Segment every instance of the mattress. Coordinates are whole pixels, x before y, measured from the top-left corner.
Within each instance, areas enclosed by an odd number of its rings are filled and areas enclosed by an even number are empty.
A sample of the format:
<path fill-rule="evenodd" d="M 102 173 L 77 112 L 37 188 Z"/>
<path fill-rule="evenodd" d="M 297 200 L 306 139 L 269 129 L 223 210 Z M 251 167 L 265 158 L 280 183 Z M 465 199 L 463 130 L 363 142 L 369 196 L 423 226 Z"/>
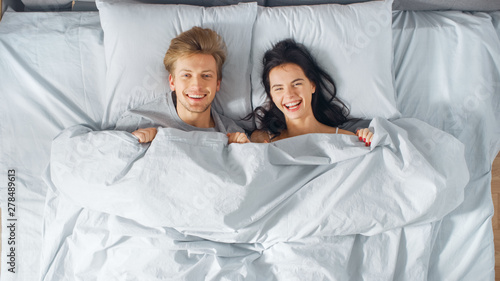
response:
<path fill-rule="evenodd" d="M 99 14 L 95 12 L 16 13 L 7 11 L 0 22 L 0 81 L 3 97 L 0 106 L 0 170 L 4 181 L 1 186 L 2 229 L 1 280 L 43 280 L 50 275 L 51 254 L 58 251 L 57 245 L 72 235 L 72 219 L 67 217 L 79 211 L 68 201 L 49 211 L 57 215 L 51 221 L 62 221 L 56 228 L 48 228 L 44 223 L 44 215 L 53 204 L 46 198 L 48 187 L 43 180 L 50 158 L 52 140 L 63 130 L 74 125 L 85 124 L 95 130 L 100 130 L 109 101 L 105 93 L 106 63 Z M 500 149 L 500 42 L 499 13 L 467 13 L 452 11 L 400 12 L 393 12 L 393 67 L 397 106 L 403 117 L 416 118 L 450 134 L 464 144 L 470 181 L 465 188 L 463 203 L 431 227 L 433 243 L 425 248 L 429 257 L 427 271 L 405 275 L 430 280 L 494 280 L 494 247 L 491 220 L 493 209 L 490 190 L 491 164 Z M 430 149 L 442 144 L 441 139 L 431 137 L 421 142 Z M 41 241 L 53 241 L 48 248 Z M 397 257 L 407 261 L 413 257 Z"/>

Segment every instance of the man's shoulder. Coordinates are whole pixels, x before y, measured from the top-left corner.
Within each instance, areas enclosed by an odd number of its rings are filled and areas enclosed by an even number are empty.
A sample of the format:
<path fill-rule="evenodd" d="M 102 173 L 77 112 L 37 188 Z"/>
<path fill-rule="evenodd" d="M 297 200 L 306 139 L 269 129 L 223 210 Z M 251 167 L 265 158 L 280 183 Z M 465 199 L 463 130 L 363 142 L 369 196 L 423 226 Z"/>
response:
<path fill-rule="evenodd" d="M 158 121 L 168 118 L 168 109 L 169 105 L 166 96 L 162 95 L 139 105 L 130 109 L 123 113 L 117 122 L 115 129 L 120 130 L 133 131 L 140 127 L 161 125 L 161 121 L 158 125 Z"/>
<path fill-rule="evenodd" d="M 220 114 L 215 111 L 212 111 L 212 114 L 217 114 L 223 126 L 227 132 L 245 132 L 245 130 L 237 124 L 234 120 L 230 118 Z"/>
<path fill-rule="evenodd" d="M 165 108 L 169 106 L 168 103 L 168 99 L 167 101 L 166 95 L 160 95 L 160 96 L 131 108 L 131 109 L 126 112 L 125 114 L 133 114 L 139 112 L 148 112 L 161 110 L 165 110 Z"/>

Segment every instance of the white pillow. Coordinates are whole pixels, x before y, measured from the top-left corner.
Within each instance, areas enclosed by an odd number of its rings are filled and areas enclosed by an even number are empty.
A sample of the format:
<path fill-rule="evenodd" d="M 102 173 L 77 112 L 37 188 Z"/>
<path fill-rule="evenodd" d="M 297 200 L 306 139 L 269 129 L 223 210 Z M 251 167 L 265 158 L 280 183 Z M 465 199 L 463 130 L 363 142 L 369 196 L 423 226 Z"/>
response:
<path fill-rule="evenodd" d="M 391 10 L 392 0 L 343 5 L 334 4 L 264 8 L 260 6 L 254 28 L 254 39 L 252 47 L 253 68 L 252 73 L 252 100 L 254 109 L 266 102 L 266 95 L 261 79 L 263 66 L 262 61 L 265 52 L 282 39 L 291 38 L 307 47 L 318 62 L 333 78 L 337 87 L 337 96 L 350 108 L 352 117 L 356 117 L 370 119 L 374 117 L 395 118 L 400 116 L 396 106 L 392 70 L 392 32 L 391 28 L 392 14 Z"/>
<path fill-rule="evenodd" d="M 183 5 L 144 4 L 130 1 L 97 0 L 101 23 L 104 33 L 104 44 L 107 68 L 106 97 L 108 103 L 103 122 L 103 128 L 113 127 L 118 118 L 128 109 L 136 107 L 170 91 L 168 84 L 168 73 L 163 66 L 163 59 L 172 38 L 194 26 L 199 26 L 213 29 L 222 36 L 227 46 L 227 58 L 223 68 L 223 77 L 220 90 L 216 95 L 214 106 L 218 112 L 237 121 L 251 112 L 250 53 L 252 30 L 257 11 L 257 3 L 243 3 L 238 5 L 214 7 L 206 7 Z"/>
<path fill-rule="evenodd" d="M 397 105 L 404 117 L 413 117 L 424 121 L 455 136 L 469 148 L 468 153 L 473 156 L 467 161 L 480 161 L 471 166 L 484 172 L 491 168 L 490 163 L 483 159 L 494 159 L 500 146 L 500 42 L 490 16 L 485 13 L 465 13 L 458 11 L 398 12 L 394 13 L 393 22 L 394 46 L 394 62 L 396 74 L 395 87 L 397 91 Z M 440 141 L 429 135 L 429 143 Z"/>

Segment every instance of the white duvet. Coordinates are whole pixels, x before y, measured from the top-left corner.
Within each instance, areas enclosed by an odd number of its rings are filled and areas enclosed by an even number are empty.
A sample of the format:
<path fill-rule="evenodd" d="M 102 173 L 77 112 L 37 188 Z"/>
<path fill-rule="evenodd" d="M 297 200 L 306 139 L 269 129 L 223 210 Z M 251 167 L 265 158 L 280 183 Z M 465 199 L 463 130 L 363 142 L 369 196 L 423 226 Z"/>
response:
<path fill-rule="evenodd" d="M 185 132 L 174 129 L 160 129 L 151 145 L 141 145 L 130 133 L 115 131 L 94 132 L 83 126 L 74 126 L 64 131 L 53 141 L 50 166 L 51 189 L 47 197 L 43 251 L 42 280 L 327 280 L 426 280 L 435 223 L 463 201 L 463 190 L 468 181 L 463 145 L 453 137 L 416 119 L 400 119 L 392 122 L 375 118 L 371 124 L 375 137 L 369 149 L 354 136 L 315 134 L 282 140 L 271 144 L 226 144 L 227 137 L 221 133 Z"/>

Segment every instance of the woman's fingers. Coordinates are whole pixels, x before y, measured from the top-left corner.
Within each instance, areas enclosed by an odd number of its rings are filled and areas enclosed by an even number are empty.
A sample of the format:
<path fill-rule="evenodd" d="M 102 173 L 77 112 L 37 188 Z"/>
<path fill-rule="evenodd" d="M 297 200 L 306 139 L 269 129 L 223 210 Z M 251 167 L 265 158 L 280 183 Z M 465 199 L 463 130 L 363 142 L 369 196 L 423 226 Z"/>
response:
<path fill-rule="evenodd" d="M 357 137 L 358 135 L 359 140 L 365 142 L 365 143 L 366 146 L 370 146 L 373 138 L 373 132 L 372 132 L 367 128 L 362 128 L 364 129 L 359 129 L 356 133 Z"/>

